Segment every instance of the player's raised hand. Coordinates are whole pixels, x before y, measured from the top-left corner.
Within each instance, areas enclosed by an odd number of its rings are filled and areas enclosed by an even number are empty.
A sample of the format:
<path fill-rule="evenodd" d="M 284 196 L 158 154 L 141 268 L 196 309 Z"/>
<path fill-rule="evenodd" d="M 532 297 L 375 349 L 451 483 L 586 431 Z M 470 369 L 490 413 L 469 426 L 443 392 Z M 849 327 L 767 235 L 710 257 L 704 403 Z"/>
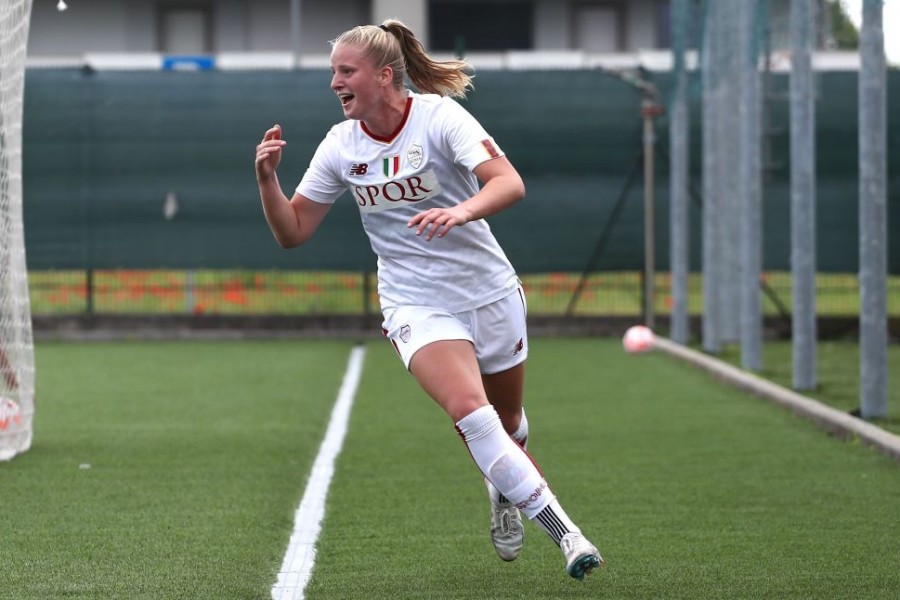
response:
<path fill-rule="evenodd" d="M 282 154 L 282 148 L 286 145 L 285 141 L 281 139 L 282 131 L 280 125 L 275 125 L 267 130 L 261 142 L 256 149 L 255 169 L 258 182 L 266 180 L 273 176 L 280 162 Z"/>

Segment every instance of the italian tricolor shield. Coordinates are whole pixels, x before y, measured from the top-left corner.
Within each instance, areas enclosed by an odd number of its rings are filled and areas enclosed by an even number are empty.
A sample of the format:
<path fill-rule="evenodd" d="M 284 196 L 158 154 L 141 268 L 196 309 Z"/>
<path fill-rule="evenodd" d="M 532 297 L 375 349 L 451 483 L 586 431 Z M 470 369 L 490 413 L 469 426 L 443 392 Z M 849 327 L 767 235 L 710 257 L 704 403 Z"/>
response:
<path fill-rule="evenodd" d="M 396 175 L 400 168 L 400 155 L 391 155 L 383 158 L 383 172 L 386 177 L 392 177 Z"/>

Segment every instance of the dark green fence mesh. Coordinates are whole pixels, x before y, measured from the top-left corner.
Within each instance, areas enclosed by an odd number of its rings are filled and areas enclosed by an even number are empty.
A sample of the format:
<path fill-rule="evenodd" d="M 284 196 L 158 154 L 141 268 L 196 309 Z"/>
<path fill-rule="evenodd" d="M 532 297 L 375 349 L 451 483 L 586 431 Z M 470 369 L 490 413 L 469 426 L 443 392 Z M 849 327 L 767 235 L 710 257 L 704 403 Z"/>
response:
<path fill-rule="evenodd" d="M 375 262 L 349 196 L 338 201 L 315 238 L 301 250 L 278 249 L 262 217 L 253 172 L 254 151 L 262 132 L 274 122 L 282 123 L 288 144 L 279 172 L 282 185 L 289 194 L 302 175 L 315 147 L 332 124 L 343 118 L 324 71 L 270 72 L 93 72 L 85 70 L 29 70 L 26 80 L 24 134 L 25 233 L 30 269 L 265 269 L 373 271 Z M 480 71 L 475 79 L 476 88 L 464 105 L 479 118 L 523 174 L 529 192 L 524 203 L 491 219 L 492 226 L 520 273 L 583 270 L 619 199 L 624 206 L 594 269 L 639 271 L 643 266 L 641 179 L 624 195 L 628 172 L 638 164 L 642 142 L 638 95 L 626 85 L 597 71 L 572 71 Z M 821 73 L 817 112 L 819 271 L 857 272 L 858 248 L 856 75 L 852 73 Z M 774 130 L 768 140 L 774 165 L 765 189 L 764 270 L 789 270 L 789 213 L 787 101 L 769 102 Z M 900 72 L 889 72 L 889 135 L 889 232 L 900 232 Z M 657 119 L 657 266 L 668 269 L 667 120 Z M 699 190 L 700 107 L 695 97 L 691 131 L 695 188 Z M 699 197 L 692 210 L 692 268 L 699 271 Z M 900 274 L 900 239 L 890 238 L 890 272 Z M 168 220 L 163 209 L 171 192 L 177 200 L 177 213 Z M 786 89 L 786 75 L 774 75 L 773 89 Z M 661 92 L 668 91 L 668 77 L 656 77 Z"/>

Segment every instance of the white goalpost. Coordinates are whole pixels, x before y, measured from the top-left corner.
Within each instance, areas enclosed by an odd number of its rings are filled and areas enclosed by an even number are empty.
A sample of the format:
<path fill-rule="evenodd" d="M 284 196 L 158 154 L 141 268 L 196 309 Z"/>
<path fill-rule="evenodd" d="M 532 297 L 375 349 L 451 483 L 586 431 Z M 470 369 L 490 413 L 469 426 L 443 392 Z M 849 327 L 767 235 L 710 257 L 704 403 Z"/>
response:
<path fill-rule="evenodd" d="M 3 0 L 0 4 L 0 460 L 6 461 L 30 448 L 34 410 L 34 355 L 23 227 L 22 138 L 25 62 L 32 0 Z"/>

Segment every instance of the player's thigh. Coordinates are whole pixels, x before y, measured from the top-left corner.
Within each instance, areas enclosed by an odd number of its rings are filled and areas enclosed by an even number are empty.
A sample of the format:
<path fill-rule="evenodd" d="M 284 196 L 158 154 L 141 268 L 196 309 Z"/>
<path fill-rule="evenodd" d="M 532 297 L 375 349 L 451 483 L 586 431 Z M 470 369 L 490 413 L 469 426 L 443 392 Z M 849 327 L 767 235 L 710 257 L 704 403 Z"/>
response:
<path fill-rule="evenodd" d="M 412 357 L 409 369 L 426 393 L 434 399 L 455 422 L 488 403 L 481 380 L 481 376 L 472 343 L 467 340 L 438 340 L 421 347 Z"/>
<path fill-rule="evenodd" d="M 406 367 L 430 396 L 452 417 L 457 421 L 476 408 L 487 403 L 481 381 L 469 324 L 459 316 L 435 308 L 416 306 L 408 306 L 385 310 L 383 329 Z"/>

